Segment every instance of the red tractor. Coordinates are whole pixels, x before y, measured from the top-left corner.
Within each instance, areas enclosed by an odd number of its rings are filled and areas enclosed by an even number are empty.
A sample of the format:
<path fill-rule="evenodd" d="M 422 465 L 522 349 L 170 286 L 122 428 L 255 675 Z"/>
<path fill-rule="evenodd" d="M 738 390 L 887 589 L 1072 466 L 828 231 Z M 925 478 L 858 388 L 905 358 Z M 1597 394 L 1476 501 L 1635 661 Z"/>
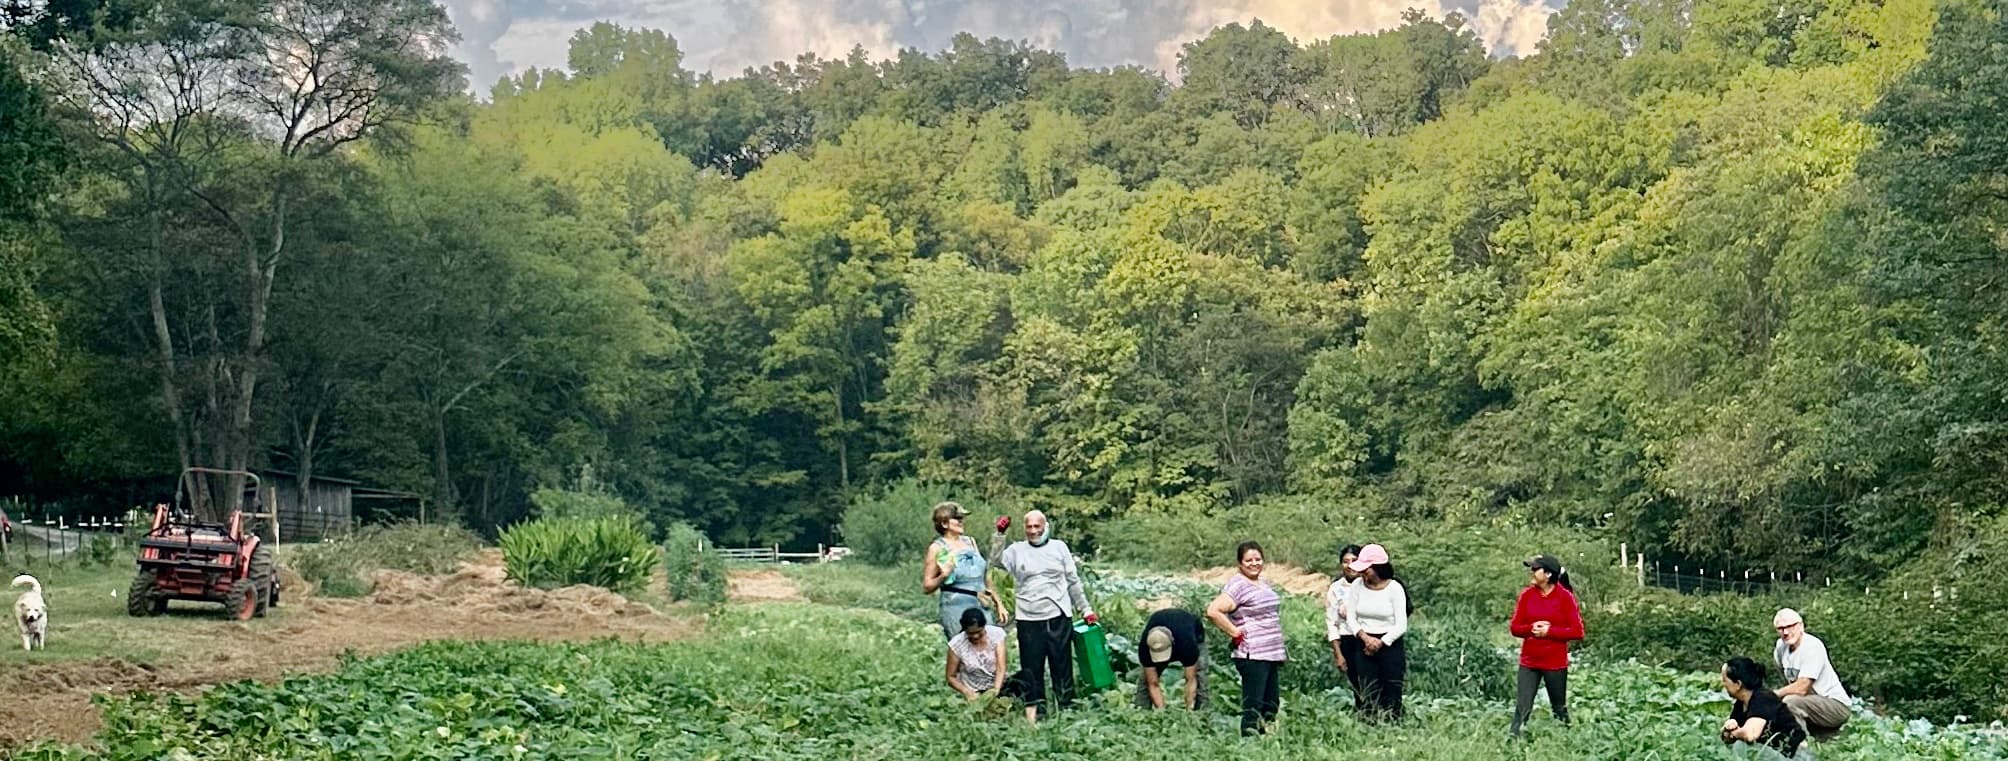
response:
<path fill-rule="evenodd" d="M 170 599 L 222 602 L 227 614 L 239 621 L 265 615 L 268 607 L 279 604 L 279 589 L 274 548 L 250 530 L 246 514 L 233 510 L 223 524 L 196 522 L 185 498 L 184 489 L 197 474 L 245 475 L 256 494 L 258 478 L 249 472 L 190 468 L 183 472 L 174 505 L 156 504 L 150 528 L 139 542 L 138 570 L 127 598 L 127 613 L 133 617 L 163 614 Z"/>

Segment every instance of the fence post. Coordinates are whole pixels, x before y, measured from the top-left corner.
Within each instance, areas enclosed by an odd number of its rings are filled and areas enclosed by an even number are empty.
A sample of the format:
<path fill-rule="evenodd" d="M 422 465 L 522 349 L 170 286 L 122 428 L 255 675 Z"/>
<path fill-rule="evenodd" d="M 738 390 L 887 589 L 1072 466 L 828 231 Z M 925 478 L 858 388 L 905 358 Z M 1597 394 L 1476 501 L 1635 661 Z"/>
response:
<path fill-rule="evenodd" d="M 1636 557 L 1636 574 L 1638 586 L 1642 587 L 1645 586 L 1645 572 L 1644 574 L 1645 563 L 1642 554 Z"/>
<path fill-rule="evenodd" d="M 1619 567 L 1623 568 L 1628 566 L 1628 543 L 1621 542 L 1620 547 L 1620 558 Z"/>

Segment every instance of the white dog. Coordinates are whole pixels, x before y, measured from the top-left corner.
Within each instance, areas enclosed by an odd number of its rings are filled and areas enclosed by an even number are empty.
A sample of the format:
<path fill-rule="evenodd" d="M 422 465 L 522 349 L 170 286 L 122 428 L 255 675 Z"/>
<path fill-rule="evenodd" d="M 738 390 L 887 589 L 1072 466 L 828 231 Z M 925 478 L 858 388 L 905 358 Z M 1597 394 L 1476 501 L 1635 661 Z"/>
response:
<path fill-rule="evenodd" d="M 17 587 L 26 586 L 30 589 L 21 595 L 14 604 L 14 615 L 21 633 L 24 650 L 31 650 L 38 647 L 46 649 L 45 639 L 47 627 L 47 610 L 39 581 L 32 576 L 24 574 L 14 578 L 12 585 Z"/>

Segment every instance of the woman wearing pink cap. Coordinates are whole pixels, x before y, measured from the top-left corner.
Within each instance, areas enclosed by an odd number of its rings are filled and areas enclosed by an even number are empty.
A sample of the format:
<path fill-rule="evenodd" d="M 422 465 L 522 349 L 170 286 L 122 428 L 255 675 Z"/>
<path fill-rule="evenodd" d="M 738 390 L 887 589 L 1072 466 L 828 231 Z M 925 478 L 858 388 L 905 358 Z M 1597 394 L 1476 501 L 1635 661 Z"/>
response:
<path fill-rule="evenodd" d="M 1284 638 L 1280 620 L 1280 597 L 1274 589 L 1260 579 L 1264 564 L 1262 548 L 1257 542 L 1246 541 L 1236 548 L 1238 575 L 1227 583 L 1220 594 L 1207 606 L 1206 617 L 1232 641 L 1231 658 L 1241 678 L 1242 701 L 1241 731 L 1244 736 L 1266 732 L 1276 719 L 1280 705 L 1279 671 L 1286 658 Z"/>
<path fill-rule="evenodd" d="M 1406 670 L 1405 634 L 1408 624 L 1409 600 L 1404 588 L 1396 578 L 1387 550 L 1379 544 L 1370 544 L 1360 550 L 1359 557 L 1347 566 L 1362 575 L 1349 591 L 1346 606 L 1346 620 L 1349 629 L 1356 632 L 1361 642 L 1359 670 L 1360 705 L 1366 718 L 1400 720 L 1403 715 L 1402 695 Z"/>

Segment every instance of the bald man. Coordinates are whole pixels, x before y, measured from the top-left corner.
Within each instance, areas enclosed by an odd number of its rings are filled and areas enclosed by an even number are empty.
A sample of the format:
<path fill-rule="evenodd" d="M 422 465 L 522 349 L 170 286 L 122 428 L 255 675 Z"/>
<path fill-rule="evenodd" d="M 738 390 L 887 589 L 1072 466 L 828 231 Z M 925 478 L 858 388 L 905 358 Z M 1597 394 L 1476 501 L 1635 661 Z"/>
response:
<path fill-rule="evenodd" d="M 1803 616 L 1792 608 L 1783 608 L 1774 617 L 1774 627 L 1779 637 L 1774 649 L 1774 659 L 1783 673 L 1785 684 L 1776 691 L 1786 706 L 1800 721 L 1808 733 L 1821 740 L 1832 738 L 1850 718 L 1852 700 L 1834 669 L 1824 642 L 1818 637 L 1807 632 Z"/>
<path fill-rule="evenodd" d="M 1053 699 L 1063 710 L 1073 703 L 1073 668 L 1071 660 L 1072 616 L 1079 609 L 1090 624 L 1097 618 L 1088 604 L 1074 558 L 1065 542 L 1049 538 L 1047 516 L 1035 509 L 1024 516 L 1025 540 L 1004 546 L 1009 518 L 1000 519 L 990 552 L 992 565 L 1009 573 L 1015 581 L 1015 612 L 1022 678 L 1026 694 L 1026 718 L 1033 723 L 1046 712 L 1045 672 L 1051 674 Z"/>

